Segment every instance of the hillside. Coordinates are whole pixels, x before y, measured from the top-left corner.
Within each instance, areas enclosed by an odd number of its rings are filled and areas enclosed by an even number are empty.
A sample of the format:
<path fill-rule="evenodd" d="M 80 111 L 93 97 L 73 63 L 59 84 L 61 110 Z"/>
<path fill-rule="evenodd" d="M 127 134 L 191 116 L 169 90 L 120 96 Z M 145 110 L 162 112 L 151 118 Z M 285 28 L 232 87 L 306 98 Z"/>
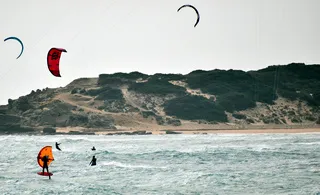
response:
<path fill-rule="evenodd" d="M 257 71 L 223 70 L 214 70 L 210 71 L 196 70 L 186 75 L 176 74 L 160 74 L 148 75 L 137 72 L 128 73 L 102 74 L 97 78 L 82 78 L 75 80 L 63 88 L 37 90 L 15 100 L 8 99 L 8 104 L 0 107 L 0 132 L 40 132 L 45 128 L 46 132 L 60 132 L 73 131 L 96 132 L 122 130 L 165 130 L 188 129 L 192 130 L 203 129 L 228 129 L 292 127 L 296 125 L 303 127 L 313 126 L 320 123 L 320 65 L 307 65 L 299 63 L 295 63 L 283 66 L 271 66 Z"/>

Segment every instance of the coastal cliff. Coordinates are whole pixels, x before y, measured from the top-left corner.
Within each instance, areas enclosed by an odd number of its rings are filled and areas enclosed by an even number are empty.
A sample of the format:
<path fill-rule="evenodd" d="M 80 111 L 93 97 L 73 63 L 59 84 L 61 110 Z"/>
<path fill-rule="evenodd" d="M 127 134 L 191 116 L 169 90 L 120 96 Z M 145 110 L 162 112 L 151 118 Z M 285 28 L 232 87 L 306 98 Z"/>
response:
<path fill-rule="evenodd" d="M 51 89 L 36 90 L 15 100 L 9 99 L 7 105 L 0 106 L 0 133 L 10 133 L 41 132 L 46 128 L 51 128 L 53 133 L 75 131 L 90 133 L 100 131 L 133 130 L 137 131 L 153 129 L 158 130 L 167 130 L 188 129 L 192 130 L 207 129 L 241 129 L 270 127 L 289 128 L 298 125 L 302 127 L 315 126 L 320 123 L 320 65 L 307 65 L 300 63 L 293 63 L 285 66 L 271 66 L 257 71 L 225 70 L 213 70 L 209 71 L 197 70 L 186 75 L 176 74 L 161 74 L 147 75 L 139 72 L 106 74 L 102 74 L 97 78 L 83 78 L 77 79 L 64 87 Z"/>

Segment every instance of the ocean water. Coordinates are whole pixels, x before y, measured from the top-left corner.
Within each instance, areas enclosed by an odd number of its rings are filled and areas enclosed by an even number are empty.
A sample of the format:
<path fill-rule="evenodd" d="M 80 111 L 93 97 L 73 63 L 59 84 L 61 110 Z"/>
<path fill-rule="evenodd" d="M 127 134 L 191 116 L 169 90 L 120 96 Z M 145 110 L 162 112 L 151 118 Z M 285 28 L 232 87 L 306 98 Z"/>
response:
<path fill-rule="evenodd" d="M 315 133 L 311 134 L 255 134 L 179 135 L 116 136 L 81 135 L 29 136 L 0 136 L 0 194 L 42 194 L 134 194 L 142 195 L 147 194 L 224 194 L 295 194 L 299 195 L 310 194 L 320 194 L 320 134 Z M 39 150 L 46 145 L 52 145 L 55 160 L 49 167 L 49 171 L 54 173 L 50 181 L 47 177 L 36 175 L 41 169 L 38 165 L 36 159 Z M 88 166 L 94 154 L 97 159 L 97 166 Z M 61 151 L 56 150 L 54 145 L 56 141 L 60 143 Z M 92 146 L 96 147 L 97 151 L 91 151 Z"/>

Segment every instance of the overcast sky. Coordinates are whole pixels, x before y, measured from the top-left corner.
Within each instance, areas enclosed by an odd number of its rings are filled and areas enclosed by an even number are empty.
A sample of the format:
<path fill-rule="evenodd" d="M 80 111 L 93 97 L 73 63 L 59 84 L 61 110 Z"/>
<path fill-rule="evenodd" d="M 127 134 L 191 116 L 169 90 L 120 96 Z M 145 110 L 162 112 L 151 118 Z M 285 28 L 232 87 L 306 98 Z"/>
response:
<path fill-rule="evenodd" d="M 16 59 L 21 49 L 19 43 L 13 40 L 0 43 L 0 104 L 7 104 L 8 98 L 16 99 L 20 96 L 28 94 L 32 90 L 65 86 L 73 80 L 80 77 L 96 77 L 102 73 L 126 72 L 137 71 L 149 74 L 158 73 L 188 73 L 196 69 L 228 69 L 257 70 L 270 65 L 287 64 L 293 62 L 320 63 L 320 0 L 164 0 L 62 0 L 46 1 L 40 0 L 0 0 L 0 40 L 10 36 L 17 36 L 24 42 L 25 50 L 19 59 Z M 48 71 L 46 57 L 48 50 L 52 47 L 66 48 L 67 53 L 62 53 L 60 64 L 61 78 L 55 77 Z M 196 21 L 196 13 L 190 8 L 185 8 L 177 12 L 178 8 L 184 4 L 192 4 L 199 10 L 201 17 L 197 27 L 193 27 Z"/>

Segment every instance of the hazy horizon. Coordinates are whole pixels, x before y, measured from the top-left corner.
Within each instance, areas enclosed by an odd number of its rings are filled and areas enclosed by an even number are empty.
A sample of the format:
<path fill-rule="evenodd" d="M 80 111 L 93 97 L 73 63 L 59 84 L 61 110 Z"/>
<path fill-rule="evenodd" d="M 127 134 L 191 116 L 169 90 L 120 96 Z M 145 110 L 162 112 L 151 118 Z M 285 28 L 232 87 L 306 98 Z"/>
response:
<path fill-rule="evenodd" d="M 272 0 L 268 1 L 244 0 L 240 1 L 222 0 L 201 0 L 186 1 L 178 0 L 174 1 L 164 0 L 160 2 L 149 0 L 126 1 L 122 0 L 98 0 L 93 3 L 81 0 L 43 2 L 39 0 L 24 1 L 20 0 L 12 0 L 4 3 L 0 8 L 0 22 L 2 29 L 0 34 L 3 41 L 8 36 L 15 36 L 21 39 L 24 44 L 24 52 L 19 59 L 15 59 L 20 52 L 20 45 L 14 41 L 0 42 L 1 66 L 0 73 L 1 85 L 0 105 L 7 104 L 8 98 L 15 99 L 23 95 L 29 94 L 32 90 L 65 86 L 76 78 L 95 77 L 104 73 L 129 72 L 138 71 L 146 74 L 165 73 L 185 74 L 198 69 L 208 70 L 219 69 L 227 70 L 231 69 L 248 71 L 261 69 L 273 65 L 284 65 L 292 63 L 320 64 L 320 40 L 319 13 L 320 1 L 314 0 Z M 47 51 L 53 47 L 65 48 L 68 52 L 62 54 L 60 64 L 61 78 L 53 76 L 48 70 L 46 60 Z M 186 8 L 177 12 L 178 8 L 184 4 L 192 4 L 199 10 L 200 20 L 197 26 L 193 27 L 196 20 L 196 14 L 192 9 Z"/>

